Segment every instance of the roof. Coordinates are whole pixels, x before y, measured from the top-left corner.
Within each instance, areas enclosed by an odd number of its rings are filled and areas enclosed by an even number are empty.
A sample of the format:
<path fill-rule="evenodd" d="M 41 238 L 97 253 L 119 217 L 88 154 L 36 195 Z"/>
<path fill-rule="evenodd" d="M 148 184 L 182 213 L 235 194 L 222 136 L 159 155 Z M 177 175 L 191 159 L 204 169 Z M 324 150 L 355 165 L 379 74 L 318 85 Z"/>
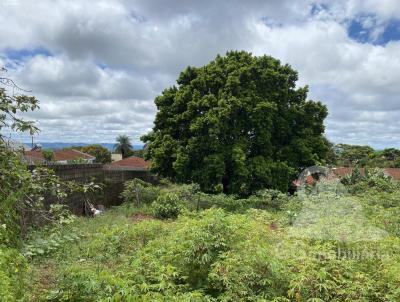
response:
<path fill-rule="evenodd" d="M 147 161 L 142 158 L 134 156 L 132 156 L 121 160 L 112 162 L 108 167 L 111 169 L 115 169 L 134 170 L 148 170 L 148 169 L 150 165 L 150 161 Z"/>
<path fill-rule="evenodd" d="M 55 150 L 54 152 L 54 156 L 53 161 L 67 161 L 74 160 L 79 158 L 88 160 L 96 158 L 93 156 L 74 149 L 69 149 L 67 150 Z M 32 161 L 41 161 L 45 160 L 42 153 L 42 150 L 37 150 L 33 151 L 25 151 L 24 154 L 25 157 L 32 159 Z"/>

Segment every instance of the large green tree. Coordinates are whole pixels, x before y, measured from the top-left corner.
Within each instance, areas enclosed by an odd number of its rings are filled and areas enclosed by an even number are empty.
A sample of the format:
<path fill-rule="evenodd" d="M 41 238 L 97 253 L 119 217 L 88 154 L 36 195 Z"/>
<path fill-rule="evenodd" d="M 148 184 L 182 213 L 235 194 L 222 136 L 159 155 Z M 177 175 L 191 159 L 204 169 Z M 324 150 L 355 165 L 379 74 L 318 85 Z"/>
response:
<path fill-rule="evenodd" d="M 217 56 L 215 60 L 200 68 L 188 67 L 181 73 L 177 81 L 177 85 L 164 90 L 155 100 L 158 110 L 152 132 L 142 137 L 143 141 L 148 144 L 146 159 L 151 159 L 153 171 L 179 182 L 197 182 L 204 191 L 247 194 L 264 187 L 287 190 L 290 180 L 298 170 L 317 163 L 323 159 L 327 150 L 323 137 L 324 127 L 323 122 L 327 114 L 327 108 L 322 103 L 307 100 L 308 87 L 295 87 L 299 74 L 288 65 L 282 65 L 279 60 L 266 56 L 257 57 L 245 52 L 232 51 L 223 56 Z"/>
<path fill-rule="evenodd" d="M 369 160 L 369 158 L 375 156 L 375 150 L 371 147 L 367 145 L 355 145 L 343 144 L 339 144 L 335 146 L 338 154 L 339 165 L 348 166 L 365 166 Z"/>
<path fill-rule="evenodd" d="M 96 157 L 95 162 L 104 164 L 112 162 L 111 161 L 111 152 L 106 148 L 98 144 L 94 144 L 92 145 L 88 145 L 81 148 L 81 151 Z"/>

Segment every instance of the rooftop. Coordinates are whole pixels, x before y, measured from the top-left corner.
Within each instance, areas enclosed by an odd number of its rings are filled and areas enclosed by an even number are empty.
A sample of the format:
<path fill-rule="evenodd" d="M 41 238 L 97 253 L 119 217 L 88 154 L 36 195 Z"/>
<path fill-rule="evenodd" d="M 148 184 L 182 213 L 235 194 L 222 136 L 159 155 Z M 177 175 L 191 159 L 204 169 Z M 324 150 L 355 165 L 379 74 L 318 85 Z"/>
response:
<path fill-rule="evenodd" d="M 53 161 L 69 161 L 79 159 L 83 159 L 87 160 L 94 159 L 95 157 L 91 155 L 82 152 L 74 149 L 70 149 L 66 150 L 55 150 L 54 152 L 54 156 Z M 24 157 L 29 159 L 32 161 L 43 161 L 45 160 L 43 155 L 42 150 L 35 150 L 33 151 L 24 151 Z"/>
<path fill-rule="evenodd" d="M 132 156 L 121 160 L 112 162 L 108 167 L 108 168 L 113 169 L 136 170 L 148 170 L 150 165 L 150 161 L 147 161 L 142 158 L 134 156 Z"/>

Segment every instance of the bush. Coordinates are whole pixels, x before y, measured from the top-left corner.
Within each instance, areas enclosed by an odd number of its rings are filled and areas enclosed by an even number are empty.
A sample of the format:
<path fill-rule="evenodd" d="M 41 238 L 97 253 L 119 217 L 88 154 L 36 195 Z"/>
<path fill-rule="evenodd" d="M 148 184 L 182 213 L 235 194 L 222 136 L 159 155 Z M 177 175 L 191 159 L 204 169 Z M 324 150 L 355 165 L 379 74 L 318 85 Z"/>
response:
<path fill-rule="evenodd" d="M 290 197 L 287 195 L 277 190 L 262 190 L 247 198 L 239 198 L 235 195 L 217 194 L 208 194 L 200 192 L 194 194 L 189 198 L 185 199 L 190 210 L 208 209 L 214 207 L 223 209 L 229 212 L 236 212 L 240 213 L 252 208 L 273 211 L 278 211 L 283 209 L 290 201 Z"/>
<path fill-rule="evenodd" d="M 172 185 L 170 183 L 169 187 L 165 187 L 166 191 L 176 194 L 179 198 L 180 200 L 184 200 L 185 201 L 189 204 L 194 202 L 196 198 L 196 194 L 201 191 L 200 190 L 200 185 L 196 184 Z"/>
<path fill-rule="evenodd" d="M 196 194 L 192 200 L 192 204 L 190 205 L 190 209 L 208 209 L 214 207 L 223 209 L 232 212 L 239 211 L 243 209 L 242 201 L 237 199 L 233 195 L 218 194 L 212 195 L 214 194 L 208 194 L 200 192 Z"/>
<path fill-rule="evenodd" d="M 135 179 L 125 182 L 123 191 L 121 194 L 121 196 L 125 202 L 131 203 L 134 202 L 138 205 L 145 204 L 149 204 L 156 200 L 159 195 L 161 190 L 159 187 L 143 181 L 141 179 L 135 178 Z"/>
<path fill-rule="evenodd" d="M 350 192 L 354 194 L 363 193 L 368 190 L 372 189 L 379 192 L 393 192 L 398 189 L 399 189 L 399 185 L 393 180 L 391 176 L 387 175 L 384 170 L 377 168 L 372 169 L 366 169 L 363 177 L 358 169 L 354 169 L 352 173 L 347 176 L 342 178 L 342 183 L 348 187 Z"/>
<path fill-rule="evenodd" d="M 249 198 L 249 202 L 253 208 L 259 209 L 268 210 L 278 211 L 283 209 L 285 205 L 289 202 L 290 198 L 287 194 L 282 193 L 281 191 L 268 189 L 264 189 L 256 192 L 255 195 Z"/>
<path fill-rule="evenodd" d="M 72 226 L 76 218 L 76 217 L 72 215 L 66 207 L 61 205 L 50 205 L 50 212 L 54 217 L 54 221 L 38 230 L 32 230 L 24 241 L 22 253 L 26 258 L 30 259 L 38 257 L 48 256 L 64 247 L 67 242 L 77 242 L 80 238 L 78 230 Z"/>
<path fill-rule="evenodd" d="M 210 209 L 191 217 L 185 216 L 180 217 L 175 224 L 170 226 L 171 230 L 168 236 L 161 237 L 151 242 L 136 254 L 131 269 L 138 273 L 137 279 L 146 284 L 149 291 L 158 291 L 163 292 L 169 290 L 177 292 L 190 292 L 204 289 L 208 292 L 212 287 L 208 282 L 208 277 L 213 265 L 223 253 L 227 252 L 248 235 L 248 221 L 247 217 L 229 215 L 220 209 Z"/>
<path fill-rule="evenodd" d="M 24 296 L 25 286 L 25 275 L 27 271 L 27 264 L 26 260 L 17 250 L 0 246 L 0 293 L 1 301 L 8 302 L 18 301 Z"/>
<path fill-rule="evenodd" d="M 164 194 L 159 196 L 156 201 L 154 201 L 152 205 L 154 216 L 161 219 L 175 218 L 178 216 L 181 211 L 183 206 L 182 205 L 181 201 L 179 199 L 178 195 L 171 193 L 166 193 Z"/>

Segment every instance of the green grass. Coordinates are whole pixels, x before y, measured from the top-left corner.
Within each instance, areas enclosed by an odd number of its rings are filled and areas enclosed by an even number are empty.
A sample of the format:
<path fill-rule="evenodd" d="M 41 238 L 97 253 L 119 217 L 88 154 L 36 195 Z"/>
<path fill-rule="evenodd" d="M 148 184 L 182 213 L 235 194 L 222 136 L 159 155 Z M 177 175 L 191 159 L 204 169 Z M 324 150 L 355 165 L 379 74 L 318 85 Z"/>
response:
<path fill-rule="evenodd" d="M 58 289 L 57 283 L 66 271 L 77 269 L 84 271 L 92 270 L 97 271 L 108 271 L 112 272 L 132 251 L 138 247 L 140 238 L 129 238 L 135 227 L 134 224 L 138 222 L 135 218 L 139 213 L 147 213 L 150 211 L 146 208 L 137 209 L 129 206 L 122 206 L 108 210 L 105 214 L 95 218 L 77 217 L 75 221 L 70 224 L 61 227 L 57 231 L 61 237 L 65 235 L 77 235 L 79 239 L 65 242 L 60 246 L 49 253 L 49 255 L 36 255 L 31 259 L 32 268 L 32 272 L 35 277 L 34 283 L 31 289 L 33 293 L 32 301 L 36 301 L 45 300 L 49 297 L 53 296 Z M 54 228 L 49 230 L 37 232 L 27 244 L 38 245 L 45 249 L 43 245 L 42 238 L 48 237 L 50 233 L 54 233 Z"/>

